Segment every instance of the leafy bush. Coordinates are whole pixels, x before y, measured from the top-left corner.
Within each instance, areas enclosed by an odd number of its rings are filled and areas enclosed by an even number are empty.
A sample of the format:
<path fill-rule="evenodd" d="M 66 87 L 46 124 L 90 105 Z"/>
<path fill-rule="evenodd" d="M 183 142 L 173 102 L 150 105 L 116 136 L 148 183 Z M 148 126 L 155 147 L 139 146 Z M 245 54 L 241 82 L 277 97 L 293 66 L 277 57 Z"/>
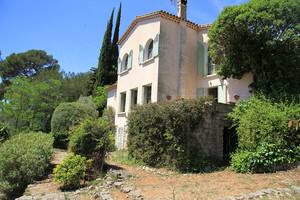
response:
<path fill-rule="evenodd" d="M 12 137 L 0 146 L 0 191 L 4 193 L 8 196 L 17 196 L 22 194 L 27 185 L 33 182 L 33 180 L 39 179 L 45 175 L 49 166 L 52 150 L 53 138 L 47 134 L 39 132 L 31 132 L 29 133 L 21 133 Z"/>
<path fill-rule="evenodd" d="M 197 126 L 204 122 L 204 114 L 211 114 L 213 110 L 213 99 L 207 97 L 196 100 L 186 100 L 167 102 L 161 102 L 135 106 L 129 114 L 128 119 L 128 145 L 129 155 L 130 155 L 138 159 L 151 166 L 160 167 L 168 167 L 182 171 L 198 171 L 202 169 L 196 169 L 193 165 L 195 159 L 204 157 L 199 151 L 199 147 L 193 147 L 189 145 L 191 135 L 186 134 L 191 131 Z"/>
<path fill-rule="evenodd" d="M 262 144 L 258 145 L 257 150 L 252 152 L 246 151 L 239 151 L 232 155 L 231 165 L 234 171 L 239 172 L 245 173 L 250 172 L 272 172 L 276 171 L 276 167 L 282 166 L 288 164 L 294 163 L 300 160 L 300 146 L 294 147 L 296 146 L 288 147 L 281 147 L 277 144 L 268 144 L 262 141 Z"/>
<path fill-rule="evenodd" d="M 243 150 L 252 151 L 256 151 L 257 145 L 264 141 L 269 144 L 277 144 L 281 146 L 296 145 L 296 146 L 300 144 L 300 134 L 294 129 L 288 129 L 289 120 L 300 119 L 300 104 L 296 104 L 292 103 L 284 102 L 277 103 L 273 101 L 262 96 L 257 96 L 259 97 L 254 97 L 247 101 L 244 101 L 240 104 L 234 108 L 232 113 L 229 113 L 229 117 L 233 120 L 232 121 L 234 127 L 235 125 L 238 136 L 239 144 L 239 148 Z"/>
<path fill-rule="evenodd" d="M 0 123 L 0 143 L 2 143 L 6 141 L 8 139 L 9 139 L 10 136 L 9 125 L 8 123 Z"/>
<path fill-rule="evenodd" d="M 108 107 L 104 109 L 103 113 L 103 117 L 107 119 L 110 123 L 110 126 L 116 126 L 114 125 L 115 123 L 115 109 L 113 107 L 109 106 Z M 110 140 L 107 150 L 108 151 L 110 152 L 115 151 L 115 130 L 113 130 L 113 131 L 109 136 L 109 142 Z"/>
<path fill-rule="evenodd" d="M 67 158 L 65 158 L 61 164 L 57 165 L 54 171 L 55 177 L 54 175 L 54 180 L 58 182 L 59 183 L 63 183 L 65 187 L 69 187 L 69 189 L 78 188 L 80 185 L 80 180 L 84 180 L 84 178 L 86 174 L 87 166 L 92 160 L 86 160 L 86 158 L 79 155 L 74 155 L 74 153 L 70 153 Z"/>
<path fill-rule="evenodd" d="M 113 107 L 109 106 L 108 107 L 104 109 L 103 114 L 102 116 L 106 118 L 113 124 L 115 123 L 115 109 Z"/>
<path fill-rule="evenodd" d="M 58 106 L 55 110 L 51 121 L 51 129 L 53 136 L 55 140 L 54 142 L 54 146 L 57 147 L 66 148 L 68 143 L 68 132 L 72 126 L 79 125 L 80 121 L 88 117 L 95 118 L 97 118 L 98 114 L 97 111 L 90 106 L 85 104 L 77 103 L 73 102 L 75 103 L 63 103 Z"/>
<path fill-rule="evenodd" d="M 232 120 L 233 124 L 236 128 L 238 136 L 238 151 L 231 156 L 232 160 L 231 162 L 233 169 L 237 172 L 267 172 L 274 171 L 276 167 L 285 164 L 290 164 L 299 161 L 300 137 L 298 130 L 288 128 L 289 121 L 300 118 L 300 104 L 297 104 L 286 102 L 275 103 L 268 99 L 262 96 L 254 97 L 247 101 L 244 101 L 233 109 L 233 112 L 229 114 Z"/>
<path fill-rule="evenodd" d="M 94 90 L 92 99 L 93 101 L 96 105 L 98 109 L 96 109 L 100 112 L 99 113 L 101 117 L 104 109 L 105 109 L 107 102 L 107 91 L 104 89 L 110 85 L 106 85 L 104 86 L 100 86 L 96 88 L 98 89 Z"/>
<path fill-rule="evenodd" d="M 107 119 L 102 117 L 98 119 L 88 119 L 84 120 L 81 124 L 72 128 L 70 132 L 70 138 L 69 149 L 76 154 L 79 154 L 88 158 L 92 158 L 94 161 L 94 166 L 99 167 L 101 171 L 104 161 L 104 157 L 110 143 L 110 140 L 113 139 L 114 141 L 114 137 L 109 137 L 114 135 L 115 127 Z"/>

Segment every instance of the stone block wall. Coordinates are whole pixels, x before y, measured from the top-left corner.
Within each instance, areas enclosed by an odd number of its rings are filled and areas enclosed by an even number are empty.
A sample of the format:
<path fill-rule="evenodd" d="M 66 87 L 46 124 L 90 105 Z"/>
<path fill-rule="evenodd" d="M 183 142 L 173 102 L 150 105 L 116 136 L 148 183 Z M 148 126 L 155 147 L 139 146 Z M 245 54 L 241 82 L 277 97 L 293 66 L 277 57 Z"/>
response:
<path fill-rule="evenodd" d="M 230 126 L 229 120 L 227 118 L 228 113 L 231 112 L 234 106 L 220 103 L 216 103 L 213 115 L 207 114 L 205 118 L 205 123 L 201 124 L 194 130 L 190 133 L 192 138 L 191 145 L 196 145 L 196 148 L 199 149 L 199 153 L 203 153 L 207 156 L 213 156 L 223 160 L 223 136 L 224 128 Z"/>

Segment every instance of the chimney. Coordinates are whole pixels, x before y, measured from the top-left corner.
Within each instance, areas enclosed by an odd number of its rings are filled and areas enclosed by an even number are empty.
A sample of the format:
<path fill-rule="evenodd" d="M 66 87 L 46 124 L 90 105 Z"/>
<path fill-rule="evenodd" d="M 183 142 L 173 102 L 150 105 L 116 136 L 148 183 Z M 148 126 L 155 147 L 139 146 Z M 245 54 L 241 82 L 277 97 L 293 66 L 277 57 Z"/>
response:
<path fill-rule="evenodd" d="M 178 4 L 177 7 L 178 13 L 178 17 L 179 17 L 186 20 L 187 18 L 187 10 L 186 12 L 187 8 L 187 0 L 177 0 Z"/>

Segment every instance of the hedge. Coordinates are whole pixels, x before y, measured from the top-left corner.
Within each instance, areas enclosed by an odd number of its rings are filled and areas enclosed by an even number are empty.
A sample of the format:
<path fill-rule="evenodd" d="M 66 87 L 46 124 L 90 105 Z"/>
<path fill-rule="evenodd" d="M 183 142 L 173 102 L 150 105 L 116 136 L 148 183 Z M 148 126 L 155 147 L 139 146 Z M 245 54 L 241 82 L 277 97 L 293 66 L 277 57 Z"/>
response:
<path fill-rule="evenodd" d="M 205 162 L 205 155 L 199 152 L 199 148 L 189 146 L 189 141 L 193 138 L 188 138 L 187 133 L 193 130 L 196 126 L 200 126 L 204 121 L 205 114 L 212 115 L 214 108 L 213 104 L 214 100 L 209 97 L 204 97 L 197 100 L 191 100 L 187 99 L 178 101 L 160 102 L 134 106 L 128 116 L 128 145 L 129 155 L 130 155 L 138 159 L 151 166 L 158 167 L 167 167 L 182 171 L 200 171 L 199 167 L 203 166 L 201 162 Z"/>

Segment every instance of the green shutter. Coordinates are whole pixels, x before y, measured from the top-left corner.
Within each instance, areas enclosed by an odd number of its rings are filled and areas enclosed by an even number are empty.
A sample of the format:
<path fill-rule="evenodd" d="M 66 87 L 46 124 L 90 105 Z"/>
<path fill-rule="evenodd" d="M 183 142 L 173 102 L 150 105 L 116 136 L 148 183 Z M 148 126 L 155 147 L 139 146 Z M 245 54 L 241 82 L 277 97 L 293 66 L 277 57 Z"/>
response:
<path fill-rule="evenodd" d="M 153 57 L 157 56 L 159 51 L 158 47 L 159 49 L 159 35 L 158 33 L 154 39 L 153 44 Z"/>
<path fill-rule="evenodd" d="M 144 61 L 143 58 L 144 53 L 143 48 L 143 46 L 141 45 L 139 45 L 139 64 L 140 64 Z"/>
<path fill-rule="evenodd" d="M 204 96 L 204 88 L 197 88 L 197 99 L 199 99 L 199 97 Z"/>
<path fill-rule="evenodd" d="M 218 102 L 221 103 L 226 103 L 227 101 L 227 91 L 226 86 L 224 83 L 223 85 L 219 85 L 218 88 Z"/>
<path fill-rule="evenodd" d="M 128 56 L 128 69 L 131 69 L 132 67 L 132 59 L 133 51 L 131 50 Z"/>
<path fill-rule="evenodd" d="M 120 58 L 118 58 L 118 74 L 122 73 L 121 72 L 121 63 L 122 63 Z"/>
<path fill-rule="evenodd" d="M 204 44 L 201 44 L 198 40 L 197 51 L 197 75 L 205 76 L 204 75 L 205 58 L 204 60 L 205 57 L 205 49 L 203 45 Z"/>

